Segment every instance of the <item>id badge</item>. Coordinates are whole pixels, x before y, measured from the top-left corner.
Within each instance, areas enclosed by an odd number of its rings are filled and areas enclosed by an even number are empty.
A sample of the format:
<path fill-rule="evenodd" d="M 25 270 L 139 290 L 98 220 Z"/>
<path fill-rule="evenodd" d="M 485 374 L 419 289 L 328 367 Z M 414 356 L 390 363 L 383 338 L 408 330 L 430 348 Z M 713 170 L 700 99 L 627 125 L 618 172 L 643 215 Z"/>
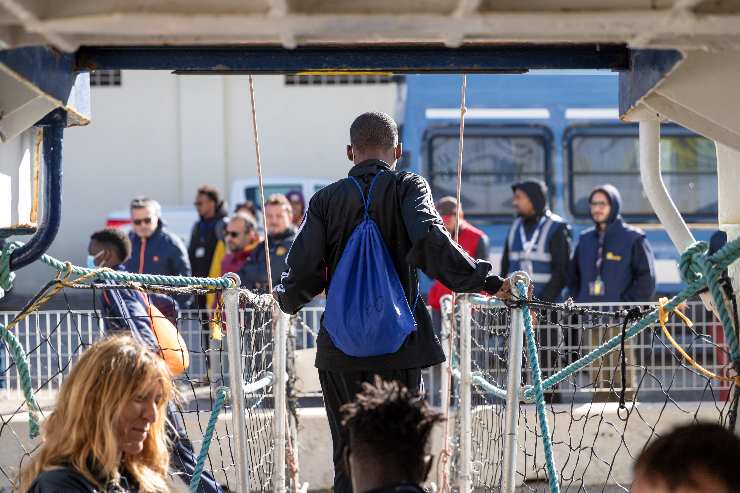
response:
<path fill-rule="evenodd" d="M 604 284 L 601 279 L 597 279 L 589 284 L 590 295 L 595 296 L 600 296 L 604 295 Z"/>
<path fill-rule="evenodd" d="M 525 272 L 529 275 L 532 276 L 533 272 L 533 265 L 531 261 L 527 260 L 524 260 L 520 261 L 520 269 Z"/>

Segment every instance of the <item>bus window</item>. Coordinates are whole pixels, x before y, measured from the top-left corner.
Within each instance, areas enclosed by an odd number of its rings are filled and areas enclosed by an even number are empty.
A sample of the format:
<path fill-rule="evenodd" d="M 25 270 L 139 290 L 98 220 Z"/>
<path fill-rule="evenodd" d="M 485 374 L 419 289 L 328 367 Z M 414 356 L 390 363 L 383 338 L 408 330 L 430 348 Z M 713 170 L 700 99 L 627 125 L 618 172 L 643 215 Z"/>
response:
<path fill-rule="evenodd" d="M 592 189 L 601 184 L 610 183 L 619 189 L 622 196 L 622 212 L 624 216 L 640 219 L 654 218 L 654 214 L 641 186 L 638 160 L 639 156 L 639 144 L 635 126 L 626 125 L 614 133 L 609 133 L 610 128 L 573 127 L 566 132 L 570 182 L 570 207 L 574 216 L 586 218 L 590 215 L 588 197 Z M 713 142 L 703 137 L 683 131 L 673 131 L 663 131 L 661 142 L 661 156 L 662 176 L 676 205 L 686 218 L 716 220 L 717 204 L 716 156 Z M 624 133 L 626 126 L 629 133 Z"/>
<path fill-rule="evenodd" d="M 466 132 L 465 139 L 461 200 L 466 216 L 502 216 L 510 217 L 512 213 L 511 202 L 511 185 L 518 182 L 529 179 L 546 180 L 547 163 L 549 159 L 547 134 L 542 131 L 535 133 L 530 131 L 529 134 L 509 135 L 489 135 Z M 431 136 L 428 142 L 428 176 L 435 199 L 447 195 L 455 195 L 456 189 L 459 136 L 452 134 Z"/>

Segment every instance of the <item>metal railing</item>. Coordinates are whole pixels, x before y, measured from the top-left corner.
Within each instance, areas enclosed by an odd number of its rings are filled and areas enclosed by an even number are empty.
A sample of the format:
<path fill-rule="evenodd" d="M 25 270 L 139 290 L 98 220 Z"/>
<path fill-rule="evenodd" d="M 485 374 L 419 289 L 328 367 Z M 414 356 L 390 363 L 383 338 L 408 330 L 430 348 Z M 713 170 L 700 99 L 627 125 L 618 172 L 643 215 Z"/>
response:
<path fill-rule="evenodd" d="M 91 310 L 51 310 L 35 312 L 19 323 L 14 332 L 28 353 L 33 387 L 44 397 L 44 393 L 55 394 L 70 366 L 87 346 L 105 334 L 105 322 L 98 312 Z M 664 392 L 668 387 L 679 399 L 692 400 L 700 398 L 706 387 L 706 379 L 684 366 L 680 372 L 675 370 L 684 364 L 656 329 L 645 331 L 627 342 L 626 349 L 630 364 L 627 381 L 629 391 L 639 384 L 643 398 L 649 395 L 646 391 Z M 595 320 L 578 321 L 556 312 L 539 311 L 539 323 L 535 329 L 541 354 L 540 362 L 544 376 L 554 373 L 620 331 L 620 326 Z M 688 327 L 674 316 L 667 325 L 672 335 L 704 367 L 716 373 L 722 372 L 728 363 L 721 325 L 699 300 L 687 303 L 685 313 L 695 324 L 693 328 Z M 214 357 L 222 359 L 226 356 L 219 341 L 211 341 L 209 347 L 202 342 L 208 335 L 201 321 L 213 314 L 208 310 L 182 310 L 177 326 L 191 353 L 188 379 L 205 379 Z M 508 321 L 502 320 L 500 330 L 494 325 L 477 325 L 474 312 L 471 333 L 473 367 L 486 371 L 496 371 L 489 360 L 503 354 L 508 343 Z M 561 384 L 549 392 L 555 393 L 589 393 L 599 389 L 612 390 L 615 374 L 619 372 L 617 351 L 581 372 L 569 385 Z M 298 315 L 299 323 L 293 323 L 296 349 L 307 349 L 315 347 L 323 306 L 304 308 Z M 0 399 L 23 399 L 17 374 L 5 346 L 0 343 Z M 438 367 L 425 369 L 423 375 L 426 389 L 435 405 L 441 402 L 442 374 Z M 629 308 L 637 304 L 590 304 L 590 308 L 607 311 Z M 638 382 L 635 378 L 635 368 L 644 368 L 652 377 Z M 18 312 L 0 312 L 0 323 L 7 324 Z M 524 384 L 531 383 L 531 376 L 525 364 L 523 372 Z"/>

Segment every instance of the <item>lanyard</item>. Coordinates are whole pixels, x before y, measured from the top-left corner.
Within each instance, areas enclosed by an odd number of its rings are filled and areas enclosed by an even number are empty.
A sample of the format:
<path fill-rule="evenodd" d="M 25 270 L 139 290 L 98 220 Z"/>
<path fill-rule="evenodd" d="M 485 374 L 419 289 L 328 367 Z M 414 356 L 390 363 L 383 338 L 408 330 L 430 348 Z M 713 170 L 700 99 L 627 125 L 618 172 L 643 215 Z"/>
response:
<path fill-rule="evenodd" d="M 531 252 L 537 242 L 542 227 L 545 221 L 546 217 L 544 215 L 539 221 L 534 231 L 530 240 L 526 240 L 525 230 L 523 221 L 519 229 L 519 233 L 523 251 L 527 255 Z"/>
<path fill-rule="evenodd" d="M 605 231 L 603 232 L 597 232 L 598 246 L 597 251 L 597 255 L 596 259 L 595 264 L 597 279 L 601 279 L 601 267 L 603 262 L 603 258 L 605 239 Z"/>

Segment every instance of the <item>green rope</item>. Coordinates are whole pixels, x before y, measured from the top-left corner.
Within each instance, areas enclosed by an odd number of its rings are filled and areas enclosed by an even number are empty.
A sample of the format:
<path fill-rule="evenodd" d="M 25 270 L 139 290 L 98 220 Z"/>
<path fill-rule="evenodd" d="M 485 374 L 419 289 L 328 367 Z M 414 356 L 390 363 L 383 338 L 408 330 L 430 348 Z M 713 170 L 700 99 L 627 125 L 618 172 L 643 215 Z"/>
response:
<path fill-rule="evenodd" d="M 203 438 L 203 442 L 197 459 L 192 478 L 190 482 L 189 489 L 191 493 L 197 492 L 201 479 L 205 463 L 219 415 L 229 391 L 228 387 L 219 387 L 217 391 L 217 398 L 214 404 Z"/>
<path fill-rule="evenodd" d="M 29 412 L 29 435 L 31 439 L 36 438 L 39 434 L 39 418 L 40 408 L 34 394 L 32 385 L 27 356 L 23 348 L 14 333 L 8 330 L 2 325 L 0 325 L 0 337 L 9 349 L 18 372 L 21 387 Z"/>
<path fill-rule="evenodd" d="M 11 290 L 12 288 L 15 275 L 10 269 L 10 260 L 12 252 L 18 246 L 11 242 L 6 242 L 3 249 L 0 253 L 0 299 L 4 298 L 5 294 Z"/>
<path fill-rule="evenodd" d="M 233 286 L 232 281 L 227 278 L 211 278 L 157 275 L 132 273 L 123 271 L 103 270 L 99 270 L 94 278 L 101 280 L 108 280 L 118 282 L 135 282 L 145 284 L 185 287 L 188 286 L 202 286 L 225 289 Z M 66 273 L 70 264 L 61 261 L 47 254 L 43 254 L 39 260 L 59 272 Z M 72 265 L 69 273 L 77 275 L 86 275 L 98 270 Z M 7 245 L 2 254 L 3 260 L 9 262 L 9 253 L 7 253 L 8 248 Z M 12 242 L 8 245 L 14 245 L 14 249 L 22 244 L 18 242 Z M 2 266 L 0 263 L 0 270 Z"/>

